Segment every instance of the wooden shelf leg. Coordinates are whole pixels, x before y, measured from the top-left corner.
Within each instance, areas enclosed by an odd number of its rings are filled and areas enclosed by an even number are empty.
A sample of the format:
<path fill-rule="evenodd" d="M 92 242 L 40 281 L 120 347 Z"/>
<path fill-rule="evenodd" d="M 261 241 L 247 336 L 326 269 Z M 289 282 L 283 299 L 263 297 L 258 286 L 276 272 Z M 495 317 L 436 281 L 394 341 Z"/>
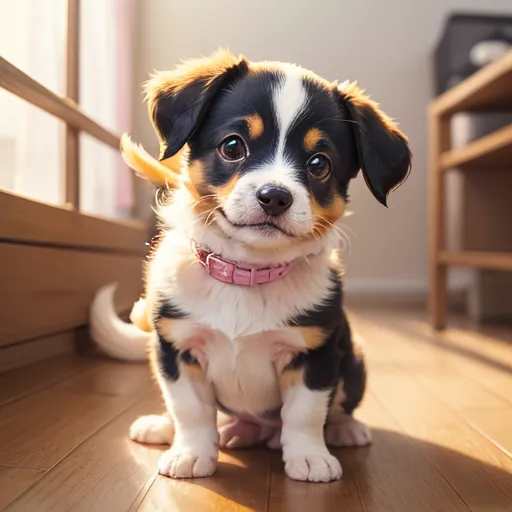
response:
<path fill-rule="evenodd" d="M 432 327 L 439 330 L 444 329 L 446 324 L 447 294 L 447 268 L 439 259 L 440 253 L 445 247 L 445 191 L 446 185 L 440 162 L 440 157 L 442 153 L 450 148 L 450 126 L 449 119 L 440 117 L 434 112 L 430 110 L 429 115 L 429 224 L 428 232 L 429 240 L 429 295 L 428 299 L 430 316 Z"/>

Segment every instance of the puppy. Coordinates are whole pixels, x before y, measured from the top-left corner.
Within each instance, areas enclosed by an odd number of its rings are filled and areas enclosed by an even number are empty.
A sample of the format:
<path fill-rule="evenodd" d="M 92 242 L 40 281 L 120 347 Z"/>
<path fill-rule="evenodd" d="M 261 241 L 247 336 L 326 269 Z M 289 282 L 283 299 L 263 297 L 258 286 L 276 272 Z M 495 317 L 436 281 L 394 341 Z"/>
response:
<path fill-rule="evenodd" d="M 204 477 L 215 473 L 220 446 L 230 448 L 260 444 L 282 449 L 286 475 L 295 480 L 326 482 L 341 478 L 340 463 L 325 446 L 363 446 L 371 441 L 369 429 L 351 416 L 363 397 L 366 375 L 362 353 L 355 345 L 343 310 L 340 266 L 336 256 L 339 225 L 345 210 L 348 186 L 360 169 L 373 196 L 385 206 L 388 193 L 407 177 L 411 159 L 406 138 L 355 83 L 333 84 L 295 65 L 275 62 L 253 63 L 222 50 L 211 57 L 187 62 L 172 72 L 158 73 L 146 85 L 149 112 L 162 146 L 159 162 L 125 138 L 122 145 L 127 163 L 159 185 L 158 214 L 162 224 L 159 242 L 147 262 L 146 296 L 133 307 L 132 324 L 121 323 L 112 308 L 112 286 L 99 292 L 92 307 L 92 337 L 111 355 L 125 359 L 144 359 L 146 347 L 169 414 L 139 418 L 132 426 L 130 435 L 135 441 L 173 445 L 160 459 L 159 473 L 175 478 Z M 180 171 L 176 169 L 176 153 L 183 151 Z"/>

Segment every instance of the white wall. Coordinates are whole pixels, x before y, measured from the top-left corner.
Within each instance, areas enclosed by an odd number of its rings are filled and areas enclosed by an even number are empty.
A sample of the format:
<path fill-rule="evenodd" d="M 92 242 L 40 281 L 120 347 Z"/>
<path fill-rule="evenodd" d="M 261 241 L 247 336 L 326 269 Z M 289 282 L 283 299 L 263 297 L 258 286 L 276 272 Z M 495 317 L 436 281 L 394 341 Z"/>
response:
<path fill-rule="evenodd" d="M 137 76 L 141 83 L 152 69 L 169 69 L 180 59 L 210 53 L 222 44 L 255 60 L 267 59 L 293 61 L 331 80 L 357 79 L 399 124 L 409 138 L 414 157 L 414 166 L 409 180 L 390 198 L 388 211 L 375 201 L 360 178 L 351 187 L 351 209 L 356 213 L 346 221 L 354 231 L 351 254 L 346 256 L 348 285 L 354 289 L 387 291 L 394 289 L 403 291 L 424 289 L 426 280 L 426 155 L 427 149 L 426 106 L 431 96 L 430 54 L 439 36 L 445 14 L 455 9 L 512 13 L 510 0 L 319 0 L 248 0 L 237 2 L 230 0 L 143 0 L 139 8 L 140 29 L 137 62 Z M 144 107 L 137 105 L 134 136 L 156 155 L 157 149 L 156 139 L 151 130 Z"/>

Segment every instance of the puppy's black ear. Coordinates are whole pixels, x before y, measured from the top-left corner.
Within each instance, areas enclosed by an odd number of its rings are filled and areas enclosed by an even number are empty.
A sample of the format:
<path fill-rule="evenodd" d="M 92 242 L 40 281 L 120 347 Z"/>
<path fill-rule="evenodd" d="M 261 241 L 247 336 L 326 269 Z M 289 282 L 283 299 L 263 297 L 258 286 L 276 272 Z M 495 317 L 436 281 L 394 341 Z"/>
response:
<path fill-rule="evenodd" d="M 362 89 L 355 82 L 342 84 L 337 87 L 338 92 L 341 97 L 342 106 L 348 110 L 348 115 L 354 123 L 354 130 L 360 169 L 361 167 L 366 184 L 379 202 L 386 206 L 387 197 L 390 191 L 394 190 L 407 178 L 411 164 L 411 156 L 406 137 L 400 132 L 392 120 L 380 110 L 377 104 L 368 97 Z"/>
<path fill-rule="evenodd" d="M 161 141 L 160 148 L 160 159 L 163 160 L 171 157 L 179 151 L 187 142 L 201 123 L 216 95 L 223 89 L 248 72 L 248 63 L 244 57 L 236 57 L 228 51 L 222 50 L 207 58 L 196 59 L 185 62 L 172 71 L 156 73 L 145 85 L 145 91 L 150 116 Z"/>

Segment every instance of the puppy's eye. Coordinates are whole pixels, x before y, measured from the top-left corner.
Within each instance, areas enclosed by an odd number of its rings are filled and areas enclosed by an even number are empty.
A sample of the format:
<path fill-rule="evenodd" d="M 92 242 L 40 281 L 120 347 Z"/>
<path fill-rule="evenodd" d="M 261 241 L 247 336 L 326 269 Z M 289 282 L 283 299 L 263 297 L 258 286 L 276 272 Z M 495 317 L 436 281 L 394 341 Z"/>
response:
<path fill-rule="evenodd" d="M 314 155 L 308 160 L 307 165 L 307 170 L 315 179 L 322 180 L 326 179 L 330 175 L 331 171 L 331 163 L 329 159 L 324 153 L 319 153 Z"/>
<path fill-rule="evenodd" d="M 242 138 L 236 135 L 231 135 L 223 140 L 218 149 L 220 154 L 225 160 L 233 162 L 243 160 L 247 155 L 247 149 L 245 143 Z"/>

